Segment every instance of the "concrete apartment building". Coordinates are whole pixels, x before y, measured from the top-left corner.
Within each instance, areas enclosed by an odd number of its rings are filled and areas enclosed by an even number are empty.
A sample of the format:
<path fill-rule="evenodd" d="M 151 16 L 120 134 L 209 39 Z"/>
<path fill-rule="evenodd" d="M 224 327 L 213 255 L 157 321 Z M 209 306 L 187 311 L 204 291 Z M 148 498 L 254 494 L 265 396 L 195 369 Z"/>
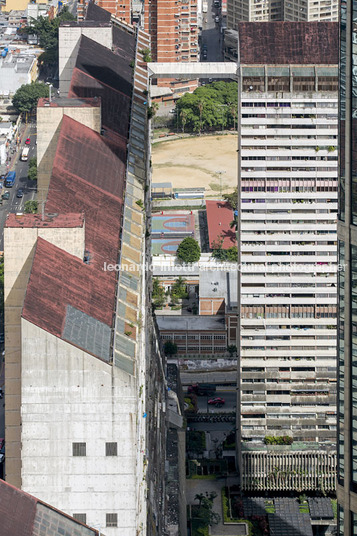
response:
<path fill-rule="evenodd" d="M 337 192 L 337 144 L 338 26 L 334 23 L 240 23 L 239 31 L 243 81 L 241 142 L 242 146 L 241 179 L 242 211 L 242 261 L 249 272 L 242 275 L 241 428 L 242 439 L 258 439 L 268 435 L 292 435 L 295 440 L 335 444 L 336 424 L 336 314 L 337 254 L 336 242 Z"/>
<path fill-rule="evenodd" d="M 165 368 L 150 311 L 150 282 L 141 267 L 148 258 L 150 247 L 145 238 L 144 210 L 149 210 L 145 193 L 150 199 L 149 146 L 146 94 L 148 82 L 140 50 L 150 45 L 148 35 L 102 22 L 103 10 L 91 4 L 85 22 L 65 24 L 59 31 L 61 97 L 52 100 L 41 99 L 38 109 L 38 188 L 41 197 L 39 215 L 9 215 L 4 233 L 5 267 L 5 333 L 6 347 L 5 370 L 6 402 L 5 421 L 6 447 L 5 474 L 8 482 L 111 536 L 160 535 L 164 533 L 166 510 L 165 476 L 166 428 L 180 429 L 183 421 L 177 398 L 166 393 Z M 121 265 L 120 273 L 105 269 L 106 263 Z"/>
<path fill-rule="evenodd" d="M 243 21 L 251 22 L 274 21 L 293 21 L 300 22 L 333 21 L 338 22 L 338 0 L 241 0 L 227 0 L 227 28 L 236 30 L 238 22 Z"/>
<path fill-rule="evenodd" d="M 340 112 L 339 135 L 340 153 L 338 235 L 339 262 L 345 269 L 339 273 L 338 292 L 339 301 L 338 338 L 338 476 L 337 488 L 339 536 L 353 536 L 357 534 L 357 405 L 356 396 L 357 386 L 356 355 L 357 341 L 356 330 L 357 232 L 355 171 L 357 158 L 356 153 L 356 78 L 354 67 L 356 60 L 355 43 L 357 39 L 356 30 L 356 6 L 353 1 L 341 1 L 340 28 Z"/>

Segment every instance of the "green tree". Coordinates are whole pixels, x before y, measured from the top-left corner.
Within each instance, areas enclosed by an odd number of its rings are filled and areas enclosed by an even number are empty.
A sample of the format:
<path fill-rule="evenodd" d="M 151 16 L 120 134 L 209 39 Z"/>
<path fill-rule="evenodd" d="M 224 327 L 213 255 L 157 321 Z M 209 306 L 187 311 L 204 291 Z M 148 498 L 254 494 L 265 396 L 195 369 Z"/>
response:
<path fill-rule="evenodd" d="M 30 84 L 25 84 L 20 87 L 16 92 L 12 100 L 12 104 L 19 113 L 28 113 L 35 109 L 37 105 L 39 98 L 45 97 L 49 97 L 49 86 L 43 83 L 39 82 L 33 82 Z"/>
<path fill-rule="evenodd" d="M 186 280 L 180 276 L 178 278 L 172 286 L 171 289 L 171 298 L 174 294 L 178 299 L 185 299 L 189 296 L 188 295 L 186 288 Z"/>
<path fill-rule="evenodd" d="M 237 205 L 238 201 L 237 196 L 238 198 L 237 187 L 232 193 L 228 194 L 223 194 L 223 196 L 222 196 L 225 201 L 227 201 L 233 210 L 237 210 Z"/>
<path fill-rule="evenodd" d="M 31 213 L 36 214 L 38 211 L 38 202 L 35 200 L 29 200 L 25 202 L 24 208 L 24 212 L 27 213 Z"/>
<path fill-rule="evenodd" d="M 194 238 L 190 237 L 186 237 L 179 245 L 177 251 L 177 257 L 184 262 L 189 263 L 197 262 L 200 258 L 201 252 L 198 242 Z"/>
<path fill-rule="evenodd" d="M 229 351 L 230 357 L 234 357 L 232 356 L 237 353 L 237 346 L 235 345 L 229 345 L 227 348 L 228 353 Z"/>
<path fill-rule="evenodd" d="M 188 112 L 186 109 L 182 109 L 180 113 L 180 116 L 182 128 L 183 135 L 184 133 L 185 125 L 187 120 Z"/>
<path fill-rule="evenodd" d="M 206 492 L 205 496 L 202 497 L 202 494 L 197 494 L 194 499 L 199 501 L 199 504 L 197 508 L 195 517 L 198 518 L 203 526 L 212 525 L 218 524 L 220 520 L 220 515 L 213 511 L 213 503 L 214 499 L 217 495 L 214 491 L 209 494 Z"/>
<path fill-rule="evenodd" d="M 31 159 L 30 157 L 29 164 L 29 168 L 36 167 L 37 169 L 37 159 L 36 157 L 32 157 Z"/>
<path fill-rule="evenodd" d="M 174 342 L 170 341 L 166 341 L 164 345 L 164 351 L 166 356 L 172 357 L 172 356 L 177 354 L 178 349 L 176 344 Z"/>
<path fill-rule="evenodd" d="M 30 167 L 28 170 L 28 179 L 32 181 L 36 181 L 37 179 L 37 167 Z"/>
<path fill-rule="evenodd" d="M 162 308 L 165 302 L 165 293 L 164 289 L 160 284 L 158 278 L 153 278 L 153 286 L 152 297 L 154 308 Z"/>
<path fill-rule="evenodd" d="M 39 44 L 45 51 L 39 58 L 40 63 L 44 62 L 54 64 L 58 63 L 58 34 L 60 23 L 63 21 L 71 21 L 76 19 L 68 10 L 65 6 L 58 15 L 58 16 L 53 19 L 49 19 L 48 17 L 38 17 L 38 19 L 31 19 L 28 26 L 23 29 L 23 33 L 27 34 L 34 34 L 38 36 Z"/>

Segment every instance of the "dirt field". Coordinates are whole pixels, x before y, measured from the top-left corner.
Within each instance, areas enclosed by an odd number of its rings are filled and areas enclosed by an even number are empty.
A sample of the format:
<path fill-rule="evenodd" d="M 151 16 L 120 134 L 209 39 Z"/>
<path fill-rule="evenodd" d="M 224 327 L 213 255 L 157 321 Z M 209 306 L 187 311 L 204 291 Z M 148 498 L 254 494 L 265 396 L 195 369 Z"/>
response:
<path fill-rule="evenodd" d="M 216 196 L 220 193 L 220 175 L 222 180 L 222 193 L 233 191 L 237 183 L 237 135 L 230 134 L 221 136 L 205 136 L 167 141 L 153 144 L 152 148 L 153 174 L 153 182 L 171 182 L 174 188 L 185 188 L 206 187 L 206 196 Z M 223 173 L 219 175 L 218 171 Z"/>

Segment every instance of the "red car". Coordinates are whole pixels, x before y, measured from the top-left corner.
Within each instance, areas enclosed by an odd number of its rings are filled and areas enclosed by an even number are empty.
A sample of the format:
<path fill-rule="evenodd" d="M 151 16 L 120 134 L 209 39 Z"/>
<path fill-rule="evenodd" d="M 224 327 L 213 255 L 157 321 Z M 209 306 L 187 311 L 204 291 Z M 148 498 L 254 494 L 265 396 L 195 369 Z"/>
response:
<path fill-rule="evenodd" d="M 30 145 L 31 141 L 30 137 L 29 139 L 28 137 L 25 142 L 26 145 Z"/>
<path fill-rule="evenodd" d="M 213 405 L 217 407 L 220 407 L 224 405 L 225 404 L 225 400 L 223 398 L 217 397 L 208 400 L 208 404 Z"/>

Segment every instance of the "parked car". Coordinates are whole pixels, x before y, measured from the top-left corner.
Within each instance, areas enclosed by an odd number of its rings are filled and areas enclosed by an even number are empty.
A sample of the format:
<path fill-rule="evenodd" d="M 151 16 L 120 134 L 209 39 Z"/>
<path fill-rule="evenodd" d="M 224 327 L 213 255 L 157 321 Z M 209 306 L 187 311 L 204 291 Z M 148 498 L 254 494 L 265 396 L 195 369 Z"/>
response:
<path fill-rule="evenodd" d="M 18 198 L 22 198 L 24 194 L 23 193 L 23 188 L 22 190 L 21 188 L 17 190 L 17 192 L 16 197 Z"/>
<path fill-rule="evenodd" d="M 204 60 L 208 59 L 207 58 L 207 51 L 204 50 L 202 54 L 203 61 Z"/>
<path fill-rule="evenodd" d="M 216 398 L 209 399 L 208 402 L 209 405 L 213 405 L 217 407 L 221 407 L 225 404 L 225 400 L 224 399 L 219 397 L 214 397 Z"/>
<path fill-rule="evenodd" d="M 27 145 L 30 145 L 31 141 L 30 137 L 29 139 L 28 137 L 25 141 L 26 146 Z"/>
<path fill-rule="evenodd" d="M 9 191 L 5 191 L 3 195 L 2 193 L 2 199 L 4 200 L 8 200 L 10 196 L 10 192 Z"/>
<path fill-rule="evenodd" d="M 219 23 L 220 21 L 220 17 L 217 15 L 215 18 L 215 23 Z"/>
<path fill-rule="evenodd" d="M 208 48 L 206 43 L 203 43 L 202 46 L 202 51 L 206 50 L 207 52 L 207 48 Z"/>
<path fill-rule="evenodd" d="M 0 450 L 0 463 L 2 463 L 4 461 L 5 457 L 5 441 L 4 441 L 2 446 Z"/>

